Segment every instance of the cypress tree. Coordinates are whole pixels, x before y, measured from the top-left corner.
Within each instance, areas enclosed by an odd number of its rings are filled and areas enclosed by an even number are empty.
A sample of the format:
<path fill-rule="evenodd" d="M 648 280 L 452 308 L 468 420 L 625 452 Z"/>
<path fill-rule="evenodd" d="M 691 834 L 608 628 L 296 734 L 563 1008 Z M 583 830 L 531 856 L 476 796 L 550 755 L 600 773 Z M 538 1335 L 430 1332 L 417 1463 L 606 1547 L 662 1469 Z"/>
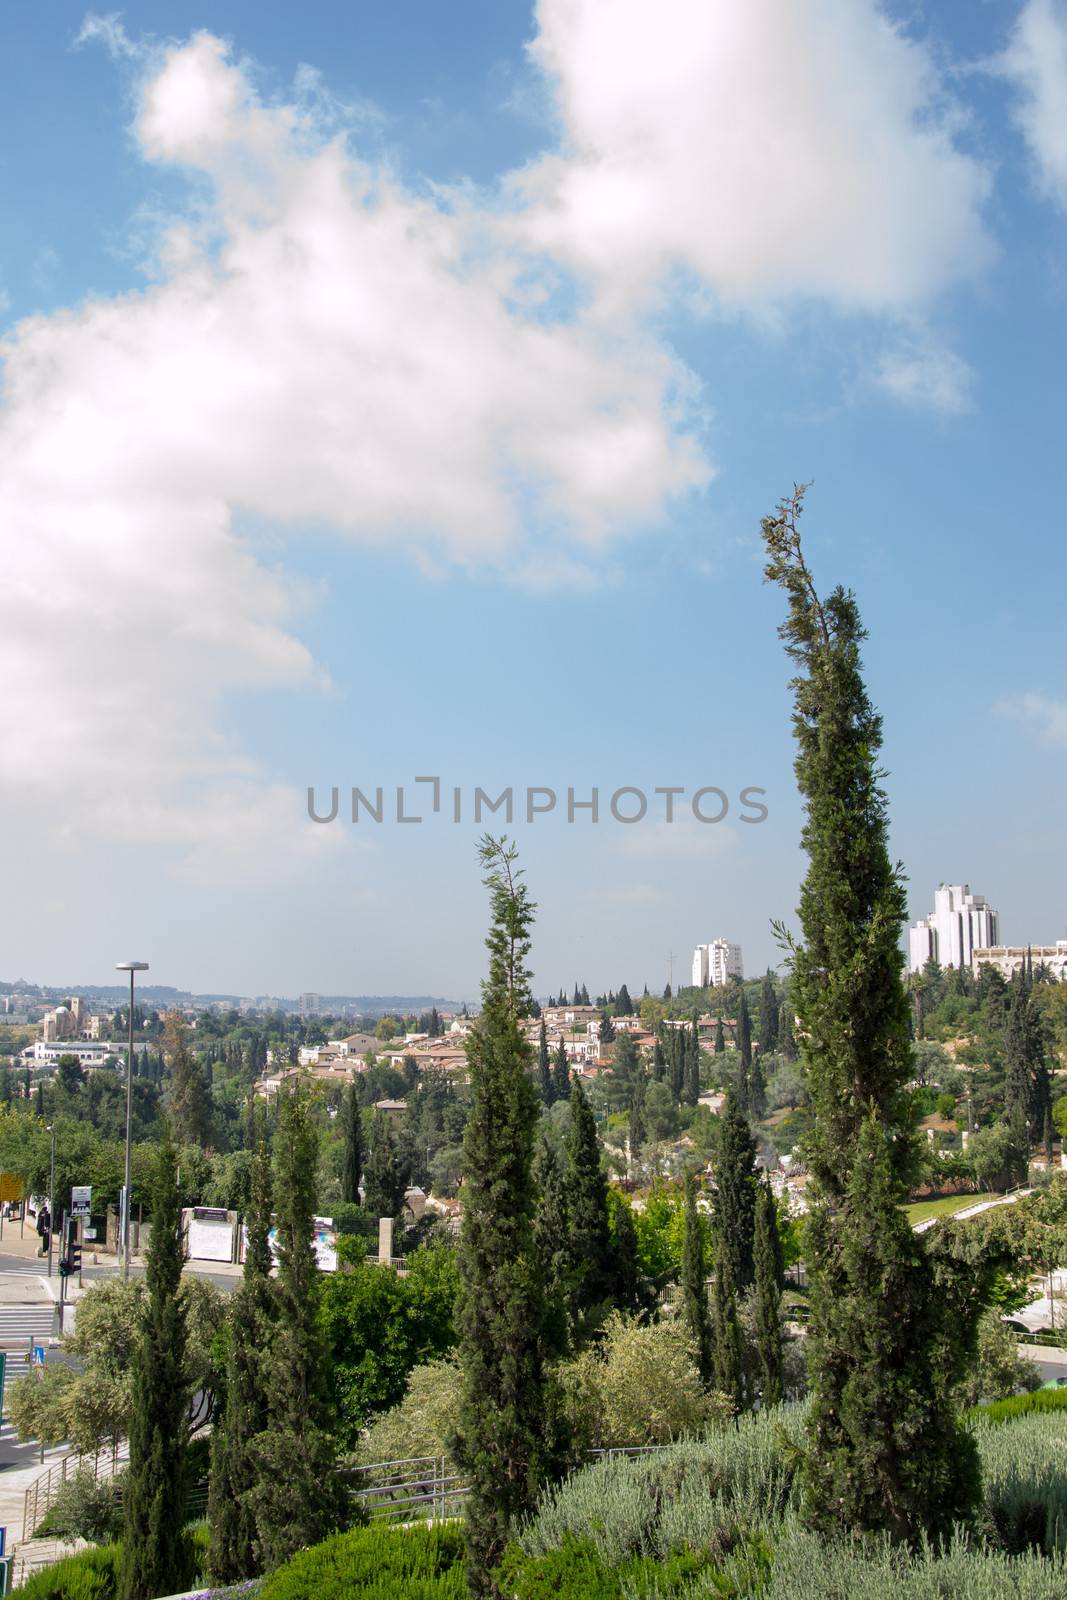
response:
<path fill-rule="evenodd" d="M 629 1136 L 631 1155 L 631 1160 L 636 1162 L 640 1149 L 647 1141 L 647 1131 L 644 1114 L 645 1102 L 645 1081 L 643 1072 L 633 1079 L 630 1093 L 629 1112 Z"/>
<path fill-rule="evenodd" d="M 576 1325 L 583 1328 L 590 1316 L 611 1294 L 613 1279 L 611 1255 L 607 1182 L 602 1168 L 594 1115 L 579 1080 L 575 1077 L 570 1096 L 570 1119 L 566 1137 L 565 1174 L 570 1224 L 570 1245 L 576 1268 L 576 1283 L 573 1306 Z"/>
<path fill-rule="evenodd" d="M 820 600 L 804 560 L 797 525 L 803 489 L 762 524 L 768 560 L 764 576 L 786 590 L 790 613 L 780 632 L 797 674 L 793 681 L 797 782 L 807 810 L 801 839 L 810 861 L 798 908 L 803 944 L 795 946 L 778 930 L 791 952 L 791 995 L 814 1116 L 808 1147 L 810 1205 L 807 1252 L 811 1276 L 810 1360 L 813 1389 L 805 1470 L 805 1513 L 812 1525 L 829 1533 L 887 1532 L 894 1539 L 938 1538 L 972 1511 L 978 1492 L 975 1443 L 954 1421 L 952 1397 L 981 1300 L 948 1261 L 911 1231 L 901 1207 L 916 1160 L 908 1086 L 913 1071 L 900 942 L 907 907 L 901 876 L 888 857 L 886 801 L 877 764 L 882 725 L 863 684 L 859 649 L 864 635 L 854 597 L 841 588 Z"/>
<path fill-rule="evenodd" d="M 666 1061 L 661 1036 L 656 1039 L 653 1051 L 651 1070 L 651 1076 L 654 1081 L 659 1082 L 663 1080 L 666 1069 Z"/>
<path fill-rule="evenodd" d="M 718 1224 L 714 1226 L 715 1266 L 712 1319 L 714 1380 L 716 1389 L 730 1398 L 738 1411 L 745 1407 L 744 1355 L 736 1286 L 733 1278 L 729 1254 L 724 1248 Z"/>
<path fill-rule="evenodd" d="M 630 1206 L 624 1197 L 615 1190 L 609 1190 L 609 1199 L 611 1214 L 611 1243 L 614 1279 L 614 1303 L 622 1310 L 636 1313 L 647 1308 L 647 1284 L 640 1271 L 637 1235 Z"/>
<path fill-rule="evenodd" d="M 250 1202 L 246 1218 L 247 1240 L 242 1283 L 235 1290 L 230 1306 L 225 1408 L 212 1433 L 208 1512 L 210 1528 L 209 1569 L 214 1583 L 233 1583 L 259 1574 L 260 1562 L 254 1495 L 257 1472 L 256 1442 L 269 1426 L 269 1409 L 266 1362 L 276 1312 L 269 1233 L 271 1224 L 271 1159 L 268 1141 L 260 1136 L 253 1156 Z"/>
<path fill-rule="evenodd" d="M 776 1050 L 785 1060 L 792 1061 L 796 1059 L 796 1046 L 793 1034 L 793 1019 L 790 1005 L 784 1002 L 779 1009 L 779 1017 Z"/>
<path fill-rule="evenodd" d="M 1030 1110 L 1033 1092 L 1029 1019 L 1029 999 L 1025 985 L 1025 975 L 1021 973 L 1013 985 L 1005 1038 L 1005 1047 L 1008 1065 L 1005 1086 L 1005 1120 L 1010 1131 L 1014 1159 L 1012 1177 L 1016 1183 L 1026 1182 L 1030 1149 Z"/>
<path fill-rule="evenodd" d="M 542 1018 L 540 1025 L 538 1051 L 539 1087 L 542 1104 L 546 1108 L 550 1107 L 556 1098 L 545 1022 Z"/>
<path fill-rule="evenodd" d="M 757 1040 L 760 1052 L 765 1055 L 771 1053 L 776 1049 L 778 1034 L 779 1008 L 773 975 L 769 969 L 761 981 L 759 1018 Z"/>
<path fill-rule="evenodd" d="M 563 1037 L 561 1036 L 555 1053 L 553 1071 L 553 1083 L 554 1101 L 569 1099 L 571 1088 L 571 1071 Z"/>
<path fill-rule="evenodd" d="M 762 1406 L 778 1405 L 783 1396 L 783 1338 L 780 1271 L 781 1249 L 775 1202 L 768 1182 L 764 1179 L 757 1192 L 754 1252 L 756 1343 L 760 1374 L 760 1394 Z"/>
<path fill-rule="evenodd" d="M 696 1203 L 696 1189 L 693 1175 L 686 1177 L 685 1192 L 684 1229 L 680 1279 L 683 1305 L 683 1318 L 695 1350 L 698 1368 L 705 1383 L 710 1383 L 714 1373 L 714 1351 L 707 1291 L 707 1272 L 704 1233 Z"/>
<path fill-rule="evenodd" d="M 202 1063 L 189 1049 L 187 1024 L 179 1012 L 170 1012 L 165 1021 L 166 1044 L 169 1056 L 169 1087 L 167 1097 L 168 1112 L 176 1141 L 181 1144 L 209 1145 L 211 1140 L 212 1103 Z"/>
<path fill-rule="evenodd" d="M 737 1028 L 737 1036 L 739 1052 L 738 1090 L 742 1108 L 747 1114 L 752 1110 L 751 1097 L 752 1044 L 751 1021 L 745 992 L 742 987 L 740 994 Z"/>
<path fill-rule="evenodd" d="M 343 1135 L 344 1139 L 341 1181 L 341 1199 L 348 1204 L 359 1204 L 360 1196 L 359 1190 L 363 1166 L 363 1148 L 362 1121 L 357 1088 L 354 1078 L 346 1089 L 343 1104 Z"/>
<path fill-rule="evenodd" d="M 532 1175 L 534 1137 L 539 1111 L 522 1024 L 530 1005 L 528 959 L 534 908 L 516 865 L 515 847 L 486 835 L 479 848 L 490 896 L 489 973 L 483 985 L 481 1014 L 466 1043 L 472 1100 L 464 1136 L 464 1213 L 460 1252 L 461 1292 L 457 1315 L 463 1382 L 457 1453 L 471 1484 L 466 1523 L 469 1586 L 477 1597 L 497 1592 L 490 1575 L 519 1520 L 531 1510 L 550 1464 L 545 1382 L 546 1316 L 543 1283 L 534 1230 L 536 1195 Z"/>
<path fill-rule="evenodd" d="M 611 1015 L 605 1011 L 601 1019 L 598 1030 L 599 1038 L 602 1044 L 614 1043 L 616 1036 L 616 1032 Z"/>
<path fill-rule="evenodd" d="M 765 1116 L 767 1107 L 766 1088 L 766 1080 L 761 1051 L 756 1050 L 753 1055 L 749 1078 L 749 1111 L 754 1120 L 760 1120 Z"/>
<path fill-rule="evenodd" d="M 665 1035 L 667 1062 L 667 1081 L 673 1098 L 677 1104 L 681 1102 L 685 1087 L 685 1071 L 684 1040 L 682 1030 L 672 1027 Z"/>
<path fill-rule="evenodd" d="M 319 1150 L 309 1094 L 300 1085 L 280 1096 L 274 1154 L 274 1191 L 278 1268 L 275 1290 L 276 1313 L 262 1363 L 267 1401 L 267 1426 L 255 1439 L 255 1481 L 248 1497 L 256 1522 L 258 1560 L 263 1570 L 272 1570 L 304 1547 L 322 1541 L 334 1528 L 344 1499 L 337 1475 L 333 1441 L 328 1430 L 325 1390 L 325 1354 L 318 1328 L 318 1270 L 312 1243 Z"/>
<path fill-rule="evenodd" d="M 714 1040 L 714 1053 L 717 1055 L 725 1053 L 725 1038 L 723 1022 L 721 1016 L 717 1019 Z"/>
<path fill-rule="evenodd" d="M 615 1016 L 631 1016 L 635 1013 L 633 1005 L 626 983 L 620 986 L 615 1003 Z"/>
<path fill-rule="evenodd" d="M 755 1163 L 756 1146 L 747 1119 L 742 1111 L 737 1093 L 731 1086 L 727 1089 L 720 1119 L 718 1150 L 714 1166 L 715 1188 L 713 1207 L 716 1226 L 716 1264 L 724 1254 L 730 1263 L 730 1281 L 735 1292 L 742 1295 L 754 1282 L 754 1245 L 756 1188 Z"/>
<path fill-rule="evenodd" d="M 376 1112 L 372 1126 L 371 1145 L 364 1172 L 364 1207 L 370 1216 L 397 1218 L 403 1209 L 410 1173 L 409 1162 L 402 1151 L 389 1114 L 385 1112 Z"/>
<path fill-rule="evenodd" d="M 573 1294 L 575 1267 L 570 1242 L 570 1229 L 566 1182 L 561 1162 L 547 1140 L 541 1139 L 534 1159 L 533 1176 L 537 1197 L 534 1225 L 534 1239 L 541 1270 L 545 1301 L 545 1350 L 553 1356 L 564 1356 L 570 1348 L 571 1305 Z"/>
<path fill-rule="evenodd" d="M 185 1369 L 187 1331 L 184 1305 L 178 1298 L 183 1262 L 176 1151 L 167 1130 L 157 1148 L 151 1185 L 152 1225 L 146 1256 L 147 1308 L 132 1357 L 132 1390 L 134 1401 L 129 1430 L 129 1459 L 124 1496 L 124 1533 L 119 1585 L 120 1600 L 144 1600 L 185 1590 L 192 1575 L 191 1550 L 184 1528 L 188 1489 L 186 1463 L 189 1392 Z"/>
<path fill-rule="evenodd" d="M 686 1104 L 694 1106 L 698 1103 L 700 1092 L 700 1061 L 701 1055 L 697 1020 L 694 1018 L 690 1029 L 682 1030 L 683 1050 L 683 1087 L 682 1098 Z"/>

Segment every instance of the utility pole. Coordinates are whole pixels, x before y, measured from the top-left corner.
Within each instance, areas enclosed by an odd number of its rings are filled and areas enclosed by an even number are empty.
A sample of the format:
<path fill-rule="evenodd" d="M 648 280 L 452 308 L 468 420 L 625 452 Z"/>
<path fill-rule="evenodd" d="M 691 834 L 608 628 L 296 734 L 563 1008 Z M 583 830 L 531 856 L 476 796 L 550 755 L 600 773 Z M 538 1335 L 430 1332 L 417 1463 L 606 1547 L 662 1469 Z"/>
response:
<path fill-rule="evenodd" d="M 122 1278 L 125 1282 L 129 1277 L 130 1254 L 131 1168 L 131 1131 L 134 1034 L 134 972 L 148 970 L 149 963 L 141 961 L 128 961 L 116 964 L 116 970 L 129 971 L 130 985 L 126 1095 L 125 1156 L 124 1181 L 120 1244 L 122 1259 Z"/>
<path fill-rule="evenodd" d="M 52 1277 L 52 1250 L 54 1234 L 55 1206 L 55 1170 L 56 1148 L 56 1133 L 55 1124 L 48 1125 L 48 1130 L 51 1134 L 51 1150 L 49 1204 L 48 1256 L 47 1271 L 47 1276 Z"/>

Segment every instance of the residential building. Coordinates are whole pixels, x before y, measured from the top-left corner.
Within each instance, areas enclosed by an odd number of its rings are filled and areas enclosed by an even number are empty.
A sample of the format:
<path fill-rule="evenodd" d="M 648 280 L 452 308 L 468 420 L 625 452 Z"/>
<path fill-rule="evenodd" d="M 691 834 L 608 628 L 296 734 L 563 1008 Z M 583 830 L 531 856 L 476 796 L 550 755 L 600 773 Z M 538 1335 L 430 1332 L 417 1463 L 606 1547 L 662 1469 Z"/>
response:
<path fill-rule="evenodd" d="M 299 995 L 298 1008 L 300 1016 L 314 1016 L 319 1015 L 321 999 L 317 993 L 306 992 Z"/>
<path fill-rule="evenodd" d="M 743 963 L 741 946 L 724 938 L 717 938 L 706 944 L 698 945 L 693 952 L 692 982 L 694 987 L 725 987 L 735 978 L 743 978 Z"/>
<path fill-rule="evenodd" d="M 942 968 L 972 966 L 975 949 L 997 946 L 999 938 L 999 916 L 982 896 L 973 894 L 968 885 L 941 885 L 935 891 L 933 912 L 910 928 L 908 938 L 908 971 L 917 972 L 930 960 L 937 961 Z"/>
<path fill-rule="evenodd" d="M 1053 945 L 1016 946 L 1012 947 L 1000 946 L 976 948 L 973 953 L 973 969 L 976 975 L 983 964 L 997 968 L 1007 979 L 1022 968 L 1029 958 L 1035 969 L 1040 966 L 1048 967 L 1058 981 L 1067 981 L 1067 940 L 1059 940 Z"/>

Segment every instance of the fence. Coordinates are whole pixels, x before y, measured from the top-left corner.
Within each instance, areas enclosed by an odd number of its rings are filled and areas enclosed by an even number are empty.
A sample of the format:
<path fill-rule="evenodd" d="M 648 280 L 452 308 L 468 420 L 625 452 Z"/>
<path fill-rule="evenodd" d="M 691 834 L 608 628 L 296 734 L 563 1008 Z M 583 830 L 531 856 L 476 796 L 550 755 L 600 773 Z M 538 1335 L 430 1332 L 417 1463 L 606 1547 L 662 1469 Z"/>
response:
<path fill-rule="evenodd" d="M 128 1457 L 128 1445 L 115 1448 L 110 1454 L 102 1452 L 90 1456 L 68 1455 L 45 1471 L 26 1488 L 24 1498 L 22 1541 L 30 1539 L 54 1502 L 63 1484 L 84 1468 L 91 1471 L 96 1481 L 112 1477 L 126 1464 Z"/>
<path fill-rule="evenodd" d="M 461 1503 L 470 1494 L 470 1487 L 456 1471 L 448 1457 L 409 1458 L 373 1464 L 354 1469 L 352 1476 L 354 1498 L 361 1502 L 371 1520 L 394 1520 L 409 1521 L 421 1516 L 438 1519 L 459 1513 Z M 636 1447 L 614 1447 L 589 1450 L 586 1454 L 591 1461 L 622 1456 L 634 1457 L 668 1448 L 662 1444 Z M 380 1481 L 367 1482 L 372 1476 Z"/>

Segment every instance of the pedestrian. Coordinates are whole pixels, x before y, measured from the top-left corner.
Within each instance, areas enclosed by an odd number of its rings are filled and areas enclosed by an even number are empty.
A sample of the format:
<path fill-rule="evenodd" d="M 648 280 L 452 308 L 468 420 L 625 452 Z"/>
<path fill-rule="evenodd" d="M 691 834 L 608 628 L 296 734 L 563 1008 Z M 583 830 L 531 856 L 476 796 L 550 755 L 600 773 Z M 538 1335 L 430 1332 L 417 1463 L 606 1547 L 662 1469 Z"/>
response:
<path fill-rule="evenodd" d="M 46 1201 L 40 1208 L 37 1215 L 36 1230 L 41 1239 L 41 1245 L 37 1253 L 40 1257 L 48 1254 L 50 1246 L 51 1228 L 51 1217 Z"/>

